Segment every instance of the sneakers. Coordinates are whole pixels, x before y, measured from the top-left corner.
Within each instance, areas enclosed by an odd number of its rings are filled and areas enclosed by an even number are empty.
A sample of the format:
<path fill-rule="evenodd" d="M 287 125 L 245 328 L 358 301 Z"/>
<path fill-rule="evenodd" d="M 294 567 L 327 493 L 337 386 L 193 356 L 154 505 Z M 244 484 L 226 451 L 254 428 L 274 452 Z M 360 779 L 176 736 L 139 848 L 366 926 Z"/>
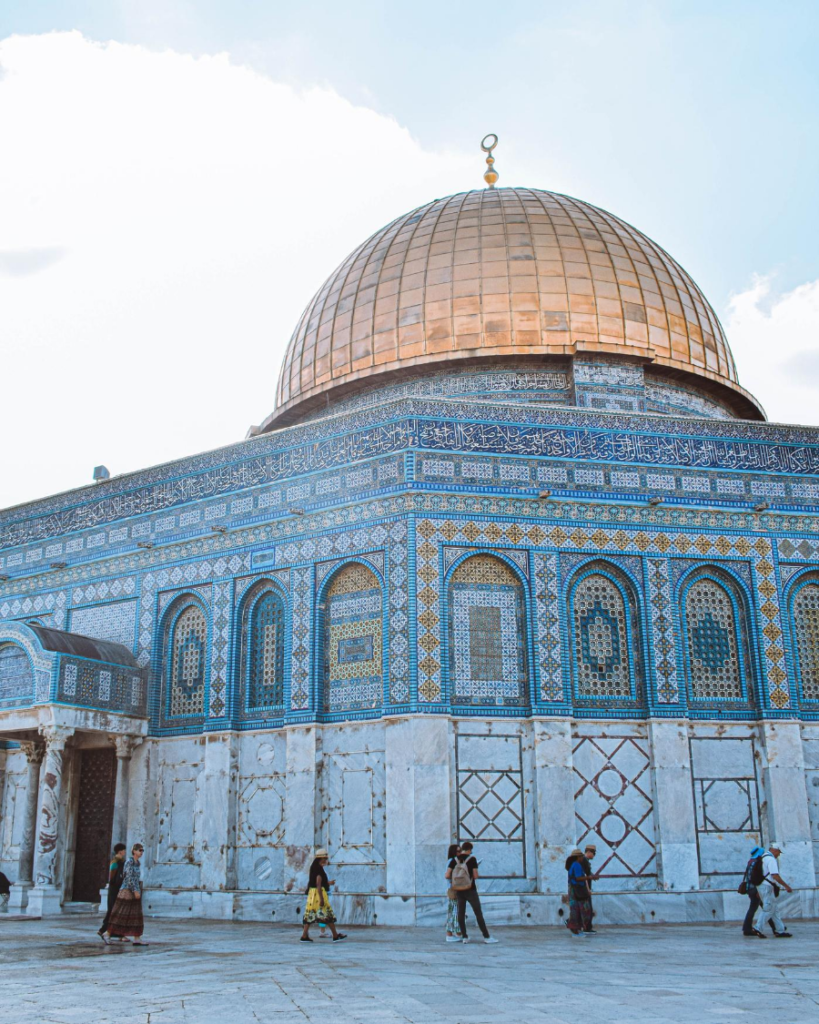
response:
<path fill-rule="evenodd" d="M 488 937 L 483 940 L 485 944 L 496 944 L 500 941 L 496 938 L 491 936 L 489 937 Z"/>
<path fill-rule="evenodd" d="M 788 938 L 793 937 L 791 932 L 785 931 L 783 932 L 774 932 L 775 937 L 780 938 Z"/>
<path fill-rule="evenodd" d="M 448 943 L 453 943 L 462 942 L 461 938 L 453 935 L 446 937 L 445 941 Z"/>
<path fill-rule="evenodd" d="M 469 938 L 468 937 L 464 937 L 460 940 L 463 944 L 467 944 L 469 942 Z"/>

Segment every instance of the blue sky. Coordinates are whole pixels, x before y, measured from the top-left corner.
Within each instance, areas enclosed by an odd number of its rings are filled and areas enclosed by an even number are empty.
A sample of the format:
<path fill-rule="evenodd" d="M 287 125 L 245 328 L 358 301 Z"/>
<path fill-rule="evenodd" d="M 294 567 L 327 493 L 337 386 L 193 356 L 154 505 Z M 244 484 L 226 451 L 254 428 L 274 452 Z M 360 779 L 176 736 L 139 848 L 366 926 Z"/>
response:
<path fill-rule="evenodd" d="M 393 117 L 427 148 L 468 148 L 489 129 L 502 136 L 498 159 L 505 184 L 531 184 L 577 195 L 607 207 L 646 230 L 692 270 L 722 313 L 731 293 L 745 287 L 752 274 L 776 271 L 779 290 L 819 277 L 819 198 L 819 4 L 812 2 L 536 2 L 521 0 L 405 3 L 242 0 L 120 0 L 40 0 L 36 3 L 6 0 L 0 18 L 2 35 L 76 28 L 92 39 L 121 41 L 196 54 L 226 52 L 276 79 L 303 85 L 325 83 L 352 101 Z"/>
<path fill-rule="evenodd" d="M 25 406 L 0 408 L 0 429 L 13 432 L 27 419 L 26 447 L 0 487 L 0 506 L 85 482 L 98 461 L 118 472 L 236 440 L 271 411 L 278 361 L 300 310 L 336 263 L 374 229 L 406 209 L 439 195 L 481 185 L 480 138 L 497 132 L 500 184 L 540 187 L 577 195 L 631 221 L 674 255 L 700 284 L 726 324 L 743 381 L 777 419 L 819 423 L 819 59 L 819 4 L 812 2 L 486 2 L 404 3 L 232 0 L 6 0 L 0 7 L 0 214 L 0 295 L 14 352 L 11 369 L 22 377 L 39 374 L 49 417 L 27 416 Z M 72 444 L 61 460 L 50 459 L 54 423 L 71 423 Z M 216 364 L 225 395 L 202 415 Z M 132 416 L 149 393 L 152 414 L 135 436 Z M 80 408 L 75 389 L 84 382 L 95 397 Z"/>

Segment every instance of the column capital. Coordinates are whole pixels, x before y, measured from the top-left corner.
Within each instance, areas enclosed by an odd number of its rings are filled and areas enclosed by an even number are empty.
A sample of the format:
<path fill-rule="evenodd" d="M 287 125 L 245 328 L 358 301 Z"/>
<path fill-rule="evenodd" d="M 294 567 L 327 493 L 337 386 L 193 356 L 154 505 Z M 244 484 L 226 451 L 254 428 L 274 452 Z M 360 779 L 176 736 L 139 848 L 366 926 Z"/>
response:
<path fill-rule="evenodd" d="M 135 735 L 129 735 L 109 734 L 109 740 L 115 747 L 117 759 L 130 759 L 136 746 L 142 743 L 144 737 Z"/>
<path fill-rule="evenodd" d="M 47 724 L 45 725 L 40 725 L 39 730 L 46 742 L 48 751 L 63 751 L 68 740 L 74 735 L 74 728 L 55 724 Z"/>
<path fill-rule="evenodd" d="M 35 764 L 41 764 L 45 753 L 45 744 L 39 740 L 19 740 L 19 745 L 30 765 Z"/>

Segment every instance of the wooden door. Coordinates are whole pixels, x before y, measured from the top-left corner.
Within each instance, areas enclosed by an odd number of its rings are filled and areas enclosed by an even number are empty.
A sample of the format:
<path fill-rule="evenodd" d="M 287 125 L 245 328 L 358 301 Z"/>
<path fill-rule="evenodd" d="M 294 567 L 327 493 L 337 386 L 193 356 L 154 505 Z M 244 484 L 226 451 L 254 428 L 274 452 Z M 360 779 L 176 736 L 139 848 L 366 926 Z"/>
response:
<path fill-rule="evenodd" d="M 116 776 L 116 762 L 115 751 L 111 748 L 84 750 L 80 752 L 80 781 L 77 820 L 72 902 L 99 902 L 101 888 L 107 884 L 108 866 L 110 862 Z"/>

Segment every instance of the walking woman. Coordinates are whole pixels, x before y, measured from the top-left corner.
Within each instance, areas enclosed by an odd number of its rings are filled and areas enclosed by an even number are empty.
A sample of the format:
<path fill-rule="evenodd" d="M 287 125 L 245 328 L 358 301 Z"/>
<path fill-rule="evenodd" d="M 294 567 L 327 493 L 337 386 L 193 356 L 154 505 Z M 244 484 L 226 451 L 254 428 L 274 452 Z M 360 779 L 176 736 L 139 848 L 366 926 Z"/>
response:
<path fill-rule="evenodd" d="M 132 855 L 125 863 L 121 886 L 109 920 L 108 933 L 111 937 L 119 937 L 133 940 L 133 945 L 148 945 L 141 939 L 144 928 L 142 901 L 142 884 L 140 874 L 140 861 L 144 851 L 142 845 L 136 843 L 132 849 Z"/>
<path fill-rule="evenodd" d="M 303 930 L 300 942 L 313 942 L 309 935 L 310 926 L 314 923 L 323 923 L 329 927 L 334 941 L 346 939 L 346 934 L 337 931 L 334 914 L 328 898 L 328 889 L 335 881 L 329 880 L 324 869 L 329 861 L 329 855 L 327 850 L 323 848 L 318 848 L 309 870 L 309 878 L 307 890 L 307 898 L 303 920 Z"/>
<path fill-rule="evenodd" d="M 458 914 L 457 891 L 449 887 L 447 894 L 446 942 L 458 942 L 462 940 L 462 935 L 458 922 Z M 460 852 L 460 848 L 458 844 L 451 844 L 448 849 L 447 858 L 448 865 L 455 860 Z"/>
<path fill-rule="evenodd" d="M 591 897 L 589 882 L 593 880 L 593 876 L 585 874 L 582 863 L 583 855 L 579 849 L 573 849 L 566 861 L 565 866 L 568 873 L 569 904 L 570 910 L 567 926 L 573 935 L 578 936 L 592 931 L 592 920 Z"/>
<path fill-rule="evenodd" d="M 109 866 L 109 877 L 107 891 L 107 911 L 98 933 L 103 942 L 108 944 L 108 929 L 111 917 L 123 879 L 126 848 L 124 843 L 117 843 L 114 847 L 112 860 Z"/>

